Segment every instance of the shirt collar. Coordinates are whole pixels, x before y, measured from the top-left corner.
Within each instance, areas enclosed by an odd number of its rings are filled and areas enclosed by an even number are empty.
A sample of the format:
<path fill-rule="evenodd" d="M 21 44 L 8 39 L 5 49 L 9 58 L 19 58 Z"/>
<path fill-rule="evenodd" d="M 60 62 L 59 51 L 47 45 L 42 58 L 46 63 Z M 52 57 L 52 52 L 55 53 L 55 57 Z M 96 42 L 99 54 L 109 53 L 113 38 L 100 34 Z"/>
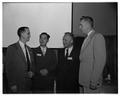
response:
<path fill-rule="evenodd" d="M 70 47 L 65 49 L 66 51 L 68 49 L 69 52 L 71 52 L 73 48 L 73 46 Z"/>
<path fill-rule="evenodd" d="M 19 43 L 22 48 L 24 48 L 24 44 L 25 45 L 22 41 L 19 40 Z"/>
<path fill-rule="evenodd" d="M 41 49 L 47 49 L 47 47 L 44 47 L 40 46 Z"/>
<path fill-rule="evenodd" d="M 88 37 L 93 31 L 92 29 L 89 33 L 88 31 Z"/>

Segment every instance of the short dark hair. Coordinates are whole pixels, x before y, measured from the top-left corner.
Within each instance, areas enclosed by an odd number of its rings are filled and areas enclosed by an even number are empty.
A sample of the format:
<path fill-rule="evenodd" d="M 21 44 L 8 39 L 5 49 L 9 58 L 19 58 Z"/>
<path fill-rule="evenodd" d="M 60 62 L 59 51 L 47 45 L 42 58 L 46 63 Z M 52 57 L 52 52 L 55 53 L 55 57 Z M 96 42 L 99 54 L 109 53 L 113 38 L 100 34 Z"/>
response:
<path fill-rule="evenodd" d="M 69 32 L 65 32 L 64 35 L 68 35 L 72 37 L 72 39 L 74 39 L 74 35 L 73 34 Z"/>
<path fill-rule="evenodd" d="M 50 36 L 50 35 L 45 32 L 44 32 L 40 34 L 40 39 L 42 35 L 46 35 L 48 40 L 49 40 Z"/>
<path fill-rule="evenodd" d="M 21 33 L 22 33 L 26 30 L 24 29 L 28 29 L 30 28 L 25 26 L 23 27 L 19 27 L 17 33 L 19 37 L 21 37 Z"/>
<path fill-rule="evenodd" d="M 93 29 L 94 25 L 94 21 L 92 17 L 88 16 L 83 16 L 79 19 L 81 20 L 79 21 L 84 20 L 88 22 L 89 22 L 89 23 Z"/>

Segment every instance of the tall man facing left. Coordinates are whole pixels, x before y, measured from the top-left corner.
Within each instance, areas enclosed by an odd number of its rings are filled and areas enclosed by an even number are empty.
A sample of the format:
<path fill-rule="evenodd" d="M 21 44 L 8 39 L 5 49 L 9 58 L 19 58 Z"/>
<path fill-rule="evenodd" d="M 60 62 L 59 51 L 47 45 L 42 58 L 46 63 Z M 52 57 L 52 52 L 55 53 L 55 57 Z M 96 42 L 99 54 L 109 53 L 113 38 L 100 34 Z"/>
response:
<path fill-rule="evenodd" d="M 101 92 L 102 84 L 102 75 L 106 60 L 106 51 L 105 40 L 102 34 L 95 31 L 94 28 L 94 21 L 92 17 L 88 16 L 82 16 L 80 19 L 80 28 L 83 33 L 87 35 L 87 36 L 82 45 L 81 51 L 80 54 L 80 60 L 79 77 L 79 84 L 81 85 L 83 85 L 79 88 L 84 90 L 84 93 L 99 93 Z"/>
<path fill-rule="evenodd" d="M 17 33 L 19 37 L 19 41 L 9 46 L 7 50 L 6 59 L 6 69 L 8 81 L 9 86 L 10 90 L 10 92 L 21 93 L 31 92 L 30 91 L 31 83 L 31 79 L 33 75 L 33 58 L 32 51 L 26 44 L 30 39 L 30 32 L 29 27 L 21 27 L 19 28 Z"/>

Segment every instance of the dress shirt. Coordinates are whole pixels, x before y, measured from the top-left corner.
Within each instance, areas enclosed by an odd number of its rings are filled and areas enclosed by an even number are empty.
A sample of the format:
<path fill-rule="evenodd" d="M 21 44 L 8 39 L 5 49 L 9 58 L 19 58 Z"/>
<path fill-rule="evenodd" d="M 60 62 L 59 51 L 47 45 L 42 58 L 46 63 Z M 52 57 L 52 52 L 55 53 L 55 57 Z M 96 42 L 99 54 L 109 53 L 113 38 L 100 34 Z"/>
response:
<path fill-rule="evenodd" d="M 73 48 L 73 46 L 69 47 L 71 48 L 67 48 L 65 50 L 65 55 L 66 57 L 67 49 L 68 49 L 68 56 L 69 56 Z"/>
<path fill-rule="evenodd" d="M 44 56 L 46 53 L 47 47 L 44 47 L 40 46 L 41 49 Z"/>
<path fill-rule="evenodd" d="M 23 52 L 25 56 L 26 62 L 27 60 L 26 55 L 25 44 L 19 40 L 20 47 L 21 47 Z M 27 50 L 30 62 L 31 62 L 30 55 L 27 47 Z"/>

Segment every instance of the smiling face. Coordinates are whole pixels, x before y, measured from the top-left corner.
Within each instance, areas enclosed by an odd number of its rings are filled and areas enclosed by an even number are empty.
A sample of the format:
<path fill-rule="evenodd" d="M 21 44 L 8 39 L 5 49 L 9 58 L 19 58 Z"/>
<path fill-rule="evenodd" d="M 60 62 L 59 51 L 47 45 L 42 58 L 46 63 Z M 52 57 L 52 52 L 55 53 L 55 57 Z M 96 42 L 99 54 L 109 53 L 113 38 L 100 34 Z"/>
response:
<path fill-rule="evenodd" d="M 73 45 L 73 39 L 69 34 L 65 34 L 67 35 L 64 35 L 63 40 L 63 44 L 65 48 L 68 48 Z"/>
<path fill-rule="evenodd" d="M 43 34 L 42 34 L 39 39 L 40 45 L 41 46 L 46 46 L 46 45 L 48 42 L 49 41 L 47 35 Z"/>

